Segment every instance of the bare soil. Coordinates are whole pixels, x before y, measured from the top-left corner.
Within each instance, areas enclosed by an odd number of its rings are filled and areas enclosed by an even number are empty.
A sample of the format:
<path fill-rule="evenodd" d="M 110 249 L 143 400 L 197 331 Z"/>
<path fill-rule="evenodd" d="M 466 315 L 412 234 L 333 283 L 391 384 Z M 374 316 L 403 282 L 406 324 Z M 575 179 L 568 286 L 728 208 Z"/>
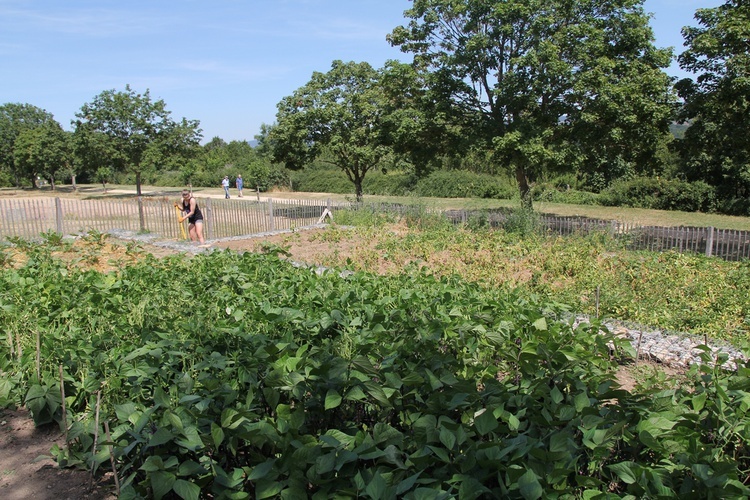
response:
<path fill-rule="evenodd" d="M 63 447 L 63 435 L 56 425 L 36 429 L 26 409 L 0 409 L 0 498 L 4 500 L 40 500 L 115 499 L 112 474 L 93 480 L 87 471 L 58 468 L 50 456 L 50 450 L 55 443 Z M 312 265 L 324 265 L 335 252 L 337 261 L 363 252 L 377 255 L 376 242 L 342 236 L 333 241 L 324 239 L 322 230 L 311 229 L 260 237 L 212 243 L 212 248 L 257 252 L 274 245 L 285 250 L 292 260 Z M 112 240 L 101 242 L 78 240 L 69 252 L 57 255 L 70 258 L 71 266 L 88 266 L 106 273 L 139 257 L 139 252 L 126 252 L 125 243 Z M 667 370 L 669 375 L 677 375 L 679 371 L 651 361 L 640 361 L 638 365 L 623 365 L 618 371 L 617 378 L 623 389 L 633 390 L 646 370 Z M 392 262 L 376 255 L 378 273 L 397 272 Z M 175 252 L 168 249 L 144 244 L 143 251 L 159 257 Z M 15 265 L 21 265 L 23 256 L 19 254 Z M 95 254 L 101 255 L 97 260 Z"/>
<path fill-rule="evenodd" d="M 85 471 L 59 468 L 50 456 L 50 450 L 54 444 L 64 446 L 63 436 L 58 426 L 54 425 L 36 428 L 28 412 L 23 409 L 0 409 L 0 498 L 7 500 L 76 500 L 80 499 L 97 500 L 116 498 L 112 484 L 111 476 L 93 481 L 90 474 Z"/>

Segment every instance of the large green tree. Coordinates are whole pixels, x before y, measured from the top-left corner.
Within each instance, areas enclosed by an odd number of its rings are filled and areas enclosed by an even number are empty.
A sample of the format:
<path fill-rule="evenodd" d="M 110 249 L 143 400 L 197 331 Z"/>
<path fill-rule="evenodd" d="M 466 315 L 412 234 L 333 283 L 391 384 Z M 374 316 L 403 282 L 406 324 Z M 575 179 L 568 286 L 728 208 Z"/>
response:
<path fill-rule="evenodd" d="M 15 153 L 16 141 L 22 132 L 38 128 L 48 123 L 56 123 L 52 114 L 40 108 L 29 104 L 13 103 L 7 103 L 0 106 L 0 178 L 5 177 L 19 186 L 24 174 L 23 169 L 18 167 L 15 162 L 16 158 Z"/>
<path fill-rule="evenodd" d="M 277 107 L 276 123 L 269 131 L 263 142 L 264 147 L 269 148 L 275 161 L 283 162 L 288 169 L 299 169 L 316 159 L 333 164 L 345 173 L 354 186 L 356 198 L 361 201 L 363 194 L 362 185 L 368 171 L 379 166 L 391 151 L 380 125 L 385 111 L 382 88 L 379 84 L 380 72 L 366 63 L 334 61 L 327 73 L 315 72 L 309 82 L 281 100 Z"/>
<path fill-rule="evenodd" d="M 139 94 L 126 85 L 125 91 L 107 90 L 98 95 L 89 103 L 85 103 L 76 115 L 75 126 L 77 137 L 77 150 L 91 161 L 97 161 L 98 165 L 92 165 L 93 169 L 111 166 L 118 171 L 135 173 L 137 194 L 141 195 L 141 177 L 144 169 L 151 168 L 157 170 L 171 168 L 175 159 L 191 153 L 197 147 L 202 136 L 198 121 L 183 119 L 179 122 L 173 121 L 163 99 L 153 101 L 148 90 L 143 94 Z M 88 146 L 95 148 L 85 153 L 84 149 Z M 100 157 L 105 153 L 109 158 Z"/>
<path fill-rule="evenodd" d="M 74 175 L 72 150 L 70 133 L 64 131 L 56 121 L 49 121 L 39 126 L 21 131 L 16 140 L 14 149 L 15 165 L 20 174 L 31 180 L 33 186 L 37 177 L 49 179 L 52 189 L 55 190 L 55 177 L 63 175 Z"/>
<path fill-rule="evenodd" d="M 552 168 L 579 168 L 621 155 L 632 161 L 649 157 L 649 153 L 667 130 L 672 100 L 669 79 L 662 69 L 669 64 L 671 52 L 653 47 L 653 35 L 640 0 L 464 0 L 414 0 L 412 8 L 404 13 L 411 20 L 407 26 L 398 27 L 387 37 L 391 43 L 414 55 L 414 65 L 430 70 L 432 94 L 446 100 L 463 119 L 464 132 L 492 151 L 495 161 L 510 168 L 515 175 L 523 203 L 531 205 L 529 180 Z"/>
<path fill-rule="evenodd" d="M 682 32 L 687 48 L 678 58 L 681 68 L 696 75 L 695 80 L 688 78 L 677 83 L 678 94 L 685 100 L 681 111 L 681 119 L 690 123 L 681 142 L 681 152 L 685 171 L 689 180 L 702 180 L 716 187 L 724 212 L 750 215 L 750 115 L 750 4 L 745 0 L 729 0 L 724 4 L 715 8 L 698 10 L 695 15 L 700 27 L 685 27 Z"/>

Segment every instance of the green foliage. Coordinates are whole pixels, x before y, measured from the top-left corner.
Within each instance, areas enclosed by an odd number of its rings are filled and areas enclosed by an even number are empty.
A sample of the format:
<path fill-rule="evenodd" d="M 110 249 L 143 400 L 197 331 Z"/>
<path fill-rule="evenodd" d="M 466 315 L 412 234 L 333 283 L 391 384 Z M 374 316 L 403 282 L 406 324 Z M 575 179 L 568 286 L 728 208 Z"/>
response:
<path fill-rule="evenodd" d="M 89 170 L 94 171 L 101 166 L 111 166 L 118 172 L 135 174 L 137 194 L 141 195 L 141 175 L 149 170 L 169 170 L 172 163 L 192 155 L 199 142 L 201 135 L 198 121 L 183 119 L 179 122 L 174 121 L 162 100 L 153 101 L 148 90 L 143 94 L 138 94 L 127 85 L 124 91 L 108 90 L 99 94 L 89 103 L 85 103 L 76 115 L 75 130 L 77 149 L 80 155 L 88 164 Z"/>
<path fill-rule="evenodd" d="M 510 199 L 517 195 L 516 190 L 505 178 L 486 174 L 478 174 L 466 171 L 457 170 L 447 171 L 442 170 L 433 172 L 426 177 L 418 180 L 414 188 L 414 192 L 417 196 L 428 197 L 460 198 L 458 197 L 475 198 Z"/>
<path fill-rule="evenodd" d="M 53 186 L 55 177 L 70 174 L 73 161 L 70 137 L 56 121 L 49 121 L 37 127 L 22 131 L 15 140 L 14 151 L 16 171 L 21 175 L 32 180 L 32 185 L 38 176 L 44 179 L 51 179 Z"/>
<path fill-rule="evenodd" d="M 679 118 L 690 123 L 679 146 L 684 170 L 689 180 L 701 180 L 716 188 L 722 212 L 740 215 L 750 215 L 750 139 L 747 134 L 739 132 L 750 129 L 750 64 L 746 42 L 750 36 L 750 6 L 743 0 L 729 0 L 715 8 L 697 10 L 695 16 L 700 26 L 683 28 L 686 50 L 679 57 L 680 68 L 696 75 L 695 80 L 687 78 L 677 83 L 678 94 L 685 100 Z"/>
<path fill-rule="evenodd" d="M 517 196 L 515 187 L 504 177 L 487 174 L 479 174 L 462 170 L 437 170 L 419 179 L 413 175 L 397 172 L 371 172 L 363 183 L 363 192 L 370 195 L 401 196 L 413 195 L 422 197 L 467 198 L 484 198 L 509 199 Z M 291 174 L 294 190 L 312 192 L 329 192 L 345 194 L 351 192 L 351 183 L 342 172 L 322 166 L 314 166 Z"/>
<path fill-rule="evenodd" d="M 269 131 L 264 141 L 274 159 L 292 170 L 298 169 L 323 156 L 324 160 L 344 172 L 353 185 L 356 198 L 361 201 L 363 193 L 363 182 L 368 172 L 376 168 L 391 152 L 380 125 L 384 112 L 384 94 L 379 82 L 381 72 L 372 68 L 368 63 L 346 63 L 337 60 L 332 62 L 331 69 L 326 73 L 314 72 L 310 81 L 278 104 L 277 123 Z"/>
<path fill-rule="evenodd" d="M 342 495 L 377 498 L 588 497 L 614 492 L 639 496 L 747 496 L 742 474 L 747 468 L 747 365 L 732 375 L 707 367 L 690 375 L 694 387 L 658 393 L 628 393 L 615 384 L 609 346 L 628 353 L 627 346 L 596 323 L 576 326 L 562 319 L 567 309 L 552 301 L 499 288 L 485 289 L 453 276 L 436 277 L 413 266 L 404 274 L 384 278 L 364 273 L 313 272 L 268 255 L 221 253 L 145 261 L 110 274 L 71 270 L 52 256 L 52 248 L 31 245 L 27 265 L 0 271 L 0 321 L 18 337 L 23 357 L 11 356 L 7 344 L 0 345 L 0 398 L 27 400 L 39 422 L 60 420 L 56 370 L 63 365 L 66 402 L 70 418 L 69 447 L 52 449 L 61 465 L 97 467 L 108 459 L 111 445 L 121 479 L 122 497 L 304 498 Z M 41 332 L 41 377 L 37 380 L 33 365 L 35 332 Z M 112 442 L 93 444 L 105 421 L 110 425 Z M 101 398 L 99 430 L 94 419 L 98 394 Z"/>
<path fill-rule="evenodd" d="M 45 110 L 29 104 L 11 103 L 5 103 L 0 108 L 0 185 L 21 185 L 22 180 L 32 179 L 23 165 L 17 165 L 16 160 L 16 140 L 24 133 L 31 134 L 37 129 L 48 126 L 60 125 L 54 120 L 53 115 Z M 22 159 L 28 155 L 21 154 Z M 27 142 L 31 142 L 28 136 Z"/>
<path fill-rule="evenodd" d="M 669 78 L 662 70 L 670 64 L 671 52 L 655 48 L 648 18 L 639 0 L 630 0 L 602 7 L 597 0 L 511 0 L 498 3 L 415 0 L 405 14 L 410 24 L 396 28 L 388 37 L 390 43 L 414 55 L 415 66 L 431 72 L 426 78 L 434 99 L 453 112 L 451 123 L 464 132 L 462 136 L 482 150 L 492 152 L 495 163 L 507 167 L 517 181 L 522 201 L 530 205 L 529 182 L 553 170 L 604 172 L 615 161 L 651 169 L 666 135 L 674 101 Z"/>
<path fill-rule="evenodd" d="M 346 177 L 345 173 L 339 169 L 335 169 L 327 168 L 321 165 L 314 164 L 309 167 L 301 170 L 293 171 L 291 174 L 292 187 L 295 191 L 310 192 L 321 192 L 343 194 L 351 193 L 351 183 Z"/>
<path fill-rule="evenodd" d="M 599 203 L 606 206 L 627 206 L 641 208 L 668 210 L 678 210 L 692 212 L 713 212 L 716 206 L 716 198 L 714 189 L 703 181 L 690 182 L 644 177 L 637 178 L 614 183 L 598 196 Z"/>

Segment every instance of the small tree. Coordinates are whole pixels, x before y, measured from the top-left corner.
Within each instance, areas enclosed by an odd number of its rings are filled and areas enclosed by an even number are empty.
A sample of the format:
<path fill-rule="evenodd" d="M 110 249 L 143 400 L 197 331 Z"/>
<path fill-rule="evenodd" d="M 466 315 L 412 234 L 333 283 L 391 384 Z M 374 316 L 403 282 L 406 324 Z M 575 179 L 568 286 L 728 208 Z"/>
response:
<path fill-rule="evenodd" d="M 380 125 L 385 109 L 382 90 L 379 84 L 380 74 L 367 63 L 334 61 L 329 72 L 325 73 L 314 72 L 310 81 L 278 104 L 277 123 L 269 131 L 264 141 L 264 147 L 269 147 L 275 161 L 283 162 L 289 169 L 299 169 L 318 158 L 341 169 L 353 184 L 357 200 L 361 200 L 363 195 L 362 185 L 367 172 L 379 165 L 381 161 L 390 151 Z"/>
<path fill-rule="evenodd" d="M 55 191 L 55 175 L 70 172 L 72 161 L 72 152 L 68 135 L 57 122 L 51 120 L 35 128 L 31 128 L 21 131 L 16 139 L 14 147 L 14 155 L 16 168 L 19 174 L 31 180 L 32 185 L 36 185 L 35 181 L 37 176 L 50 180 L 50 184 Z"/>
<path fill-rule="evenodd" d="M 55 122 L 52 114 L 31 104 L 7 103 L 0 107 L 0 170 L 15 181 L 16 186 L 20 186 L 20 179 L 29 175 L 24 172 L 24 168 L 20 168 L 15 164 L 16 157 L 15 153 L 16 141 L 22 132 L 35 129 L 49 122 Z"/>
<path fill-rule="evenodd" d="M 96 182 L 102 183 L 103 187 L 104 193 L 107 193 L 107 188 L 106 184 L 111 181 L 112 174 L 112 170 L 108 167 L 99 167 L 95 173 L 95 178 Z"/>
<path fill-rule="evenodd" d="M 190 150 L 199 143 L 201 136 L 199 122 L 184 119 L 179 123 L 173 122 L 163 100 L 153 101 L 148 90 L 143 94 L 137 94 L 127 84 L 123 93 L 112 90 L 105 91 L 94 98 L 92 102 L 83 105 L 74 124 L 79 137 L 78 148 L 94 147 L 87 155 L 99 156 L 104 145 L 108 151 L 110 158 L 98 157 L 98 165 L 109 160 L 117 169 L 135 173 L 137 194 L 141 195 L 141 176 L 145 168 L 160 168 L 174 156 Z M 106 138 L 107 145 L 101 144 L 101 137 Z"/>

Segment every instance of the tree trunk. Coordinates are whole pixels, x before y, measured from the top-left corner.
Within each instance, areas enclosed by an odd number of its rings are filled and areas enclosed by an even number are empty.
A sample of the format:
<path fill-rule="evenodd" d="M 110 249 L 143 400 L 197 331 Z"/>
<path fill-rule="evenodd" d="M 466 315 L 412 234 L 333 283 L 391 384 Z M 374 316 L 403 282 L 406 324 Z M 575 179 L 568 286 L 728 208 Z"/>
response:
<path fill-rule="evenodd" d="M 532 208 L 532 200 L 527 176 L 525 170 L 523 166 L 517 166 L 515 171 L 517 182 L 518 184 L 522 207 L 530 209 Z"/>
<path fill-rule="evenodd" d="M 356 200 L 358 203 L 362 202 L 363 198 L 362 179 L 357 177 L 354 181 L 355 189 L 355 196 Z"/>
<path fill-rule="evenodd" d="M 50 179 L 51 190 L 54 191 L 55 191 L 55 185 L 54 176 L 51 176 Z"/>
<path fill-rule="evenodd" d="M 139 171 L 137 172 L 136 173 L 136 180 L 137 196 L 141 196 L 142 195 L 141 184 L 141 172 Z"/>
<path fill-rule="evenodd" d="M 71 178 L 71 183 L 74 191 L 77 191 L 76 179 L 76 175 L 72 173 Z"/>

